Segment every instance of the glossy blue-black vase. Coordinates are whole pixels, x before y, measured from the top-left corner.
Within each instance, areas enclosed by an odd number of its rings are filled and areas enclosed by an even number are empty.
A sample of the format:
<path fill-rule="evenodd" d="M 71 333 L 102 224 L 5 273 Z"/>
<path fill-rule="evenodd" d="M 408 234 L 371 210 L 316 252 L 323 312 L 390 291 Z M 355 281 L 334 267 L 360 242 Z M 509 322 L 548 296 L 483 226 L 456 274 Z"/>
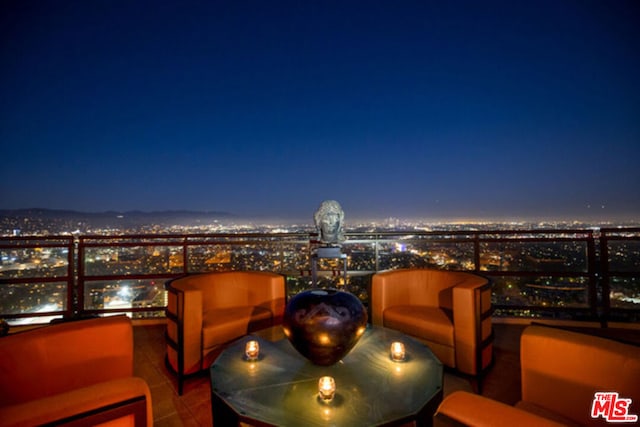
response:
<path fill-rule="evenodd" d="M 315 364 L 325 366 L 333 365 L 349 353 L 366 330 L 367 318 L 367 313 L 363 305 L 357 297 L 350 293 L 332 289 L 314 289 L 301 292 L 293 297 L 288 303 L 285 310 L 283 322 L 283 328 L 286 336 L 298 352 Z"/>

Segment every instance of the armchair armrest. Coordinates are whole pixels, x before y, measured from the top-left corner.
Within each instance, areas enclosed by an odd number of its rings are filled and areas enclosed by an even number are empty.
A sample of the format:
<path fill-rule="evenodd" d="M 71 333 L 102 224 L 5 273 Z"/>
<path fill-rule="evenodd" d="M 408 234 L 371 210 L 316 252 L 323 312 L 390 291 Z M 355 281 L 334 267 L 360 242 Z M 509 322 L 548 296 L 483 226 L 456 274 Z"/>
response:
<path fill-rule="evenodd" d="M 202 343 L 203 303 L 203 292 L 198 287 L 188 283 L 184 283 L 177 286 L 173 285 L 168 288 L 167 323 L 167 339 L 174 344 L 169 347 L 168 360 L 176 371 L 187 373 L 200 371 L 200 367 Z M 183 360 L 178 360 L 179 352 L 177 348 L 181 348 Z"/>
<path fill-rule="evenodd" d="M 384 280 L 380 274 L 376 275 L 373 275 L 372 279 L 371 290 L 372 299 L 371 304 L 371 321 L 373 325 L 382 326 L 383 324 L 383 312 L 387 305 L 387 295 L 385 291 Z"/>
<path fill-rule="evenodd" d="M 456 365 L 461 372 L 474 375 L 480 372 L 489 365 L 492 359 L 492 333 L 491 316 L 492 312 L 491 297 L 491 283 L 486 279 L 478 276 L 469 278 L 453 287 L 453 320 L 455 333 Z"/>
<path fill-rule="evenodd" d="M 457 391 L 446 397 L 440 405 L 434 417 L 434 426 L 459 425 L 481 427 L 510 427 L 515 425 L 519 427 L 556 427 L 564 425 L 491 399 L 464 391 Z"/>
<path fill-rule="evenodd" d="M 74 390 L 26 402 L 7 406 L 0 408 L 0 419 L 3 426 L 8 427 L 43 425 L 49 424 L 62 425 L 92 425 L 121 419 L 130 425 L 152 427 L 153 421 L 150 389 L 142 378 L 130 377 L 100 383 Z"/>
<path fill-rule="evenodd" d="M 286 297 L 285 280 L 284 276 L 277 274 L 269 274 L 263 273 L 265 284 L 265 286 L 251 291 L 256 292 L 257 301 L 255 301 L 255 305 L 268 309 L 272 315 L 272 325 L 282 324 L 286 303 Z"/>

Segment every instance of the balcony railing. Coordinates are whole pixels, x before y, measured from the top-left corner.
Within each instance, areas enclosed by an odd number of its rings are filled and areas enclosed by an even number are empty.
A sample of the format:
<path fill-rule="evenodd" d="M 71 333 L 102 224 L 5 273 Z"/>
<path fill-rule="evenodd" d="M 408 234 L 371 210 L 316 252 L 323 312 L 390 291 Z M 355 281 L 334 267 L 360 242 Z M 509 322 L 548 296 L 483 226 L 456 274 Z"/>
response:
<path fill-rule="evenodd" d="M 319 259 L 318 286 L 344 287 L 368 304 L 370 277 L 376 271 L 410 267 L 425 267 L 476 272 L 490 278 L 493 283 L 493 303 L 496 316 L 590 320 L 605 323 L 609 321 L 638 322 L 640 305 L 640 228 L 571 230 L 415 231 L 348 233 L 341 250 L 347 257 L 347 279 L 345 284 L 340 260 Z M 96 235 L 0 238 L 0 316 L 16 323 L 24 321 L 46 322 L 52 317 L 68 317 L 107 313 L 129 313 L 135 317 L 163 317 L 166 303 L 165 281 L 188 273 L 231 270 L 257 270 L 274 271 L 286 275 L 289 296 L 312 286 L 311 257 L 314 247 L 313 235 L 306 233 L 231 233 L 223 234 Z"/>

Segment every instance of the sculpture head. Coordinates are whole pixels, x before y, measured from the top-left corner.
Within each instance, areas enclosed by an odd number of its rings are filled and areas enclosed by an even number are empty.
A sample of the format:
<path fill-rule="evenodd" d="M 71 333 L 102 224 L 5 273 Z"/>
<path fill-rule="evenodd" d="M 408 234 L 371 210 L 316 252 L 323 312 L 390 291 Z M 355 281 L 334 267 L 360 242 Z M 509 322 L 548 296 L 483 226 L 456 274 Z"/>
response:
<path fill-rule="evenodd" d="M 322 202 L 320 206 L 314 215 L 315 224 L 319 234 L 320 241 L 327 244 L 334 244 L 342 242 L 344 239 L 343 227 L 344 213 L 339 203 L 333 200 L 327 200 Z"/>

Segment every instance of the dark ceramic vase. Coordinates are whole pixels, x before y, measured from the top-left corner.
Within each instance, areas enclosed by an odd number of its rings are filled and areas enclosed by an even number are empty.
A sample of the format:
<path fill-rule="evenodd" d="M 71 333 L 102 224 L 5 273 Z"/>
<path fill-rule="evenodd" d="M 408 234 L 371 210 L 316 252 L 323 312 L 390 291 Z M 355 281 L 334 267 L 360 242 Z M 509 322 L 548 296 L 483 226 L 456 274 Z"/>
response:
<path fill-rule="evenodd" d="M 283 328 L 286 336 L 298 352 L 315 364 L 325 366 L 332 365 L 345 357 L 358 341 L 366 329 L 367 319 L 367 312 L 359 299 L 350 293 L 332 289 L 313 289 L 296 294 L 288 303 L 285 310 L 283 322 Z"/>

